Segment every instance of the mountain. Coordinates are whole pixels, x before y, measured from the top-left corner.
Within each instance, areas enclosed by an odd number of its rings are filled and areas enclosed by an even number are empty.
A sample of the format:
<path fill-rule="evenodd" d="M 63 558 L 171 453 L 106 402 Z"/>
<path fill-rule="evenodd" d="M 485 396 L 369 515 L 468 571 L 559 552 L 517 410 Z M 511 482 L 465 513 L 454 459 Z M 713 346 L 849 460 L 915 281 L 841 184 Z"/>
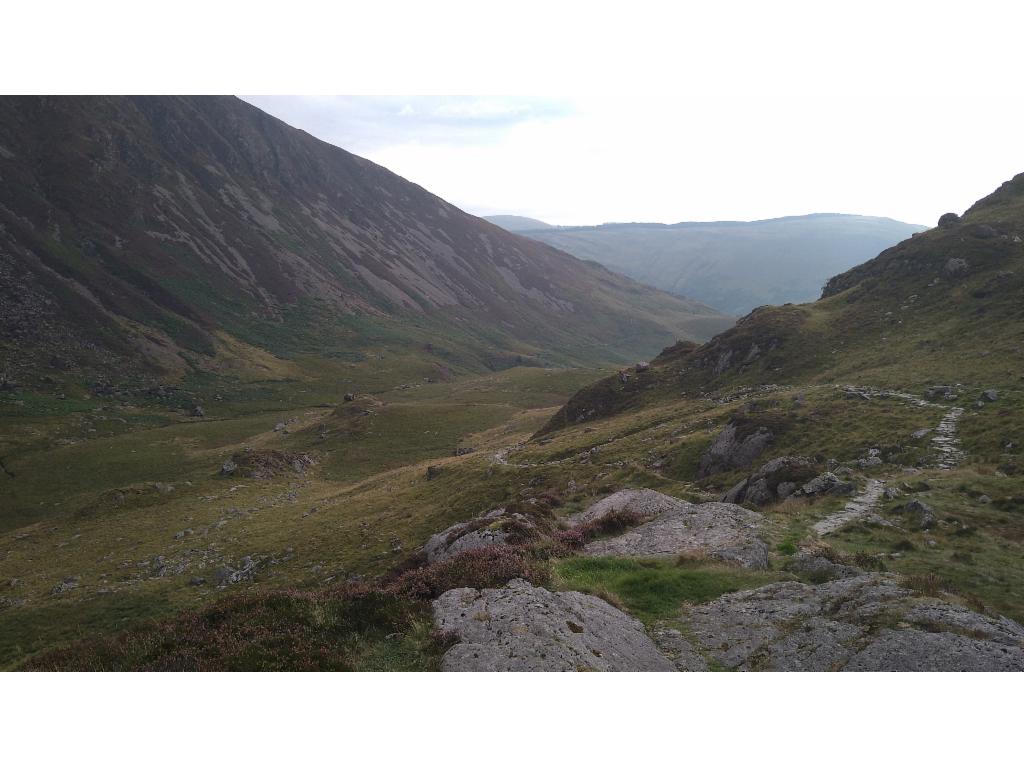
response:
<path fill-rule="evenodd" d="M 520 238 L 464 212 L 381 167 L 314 138 L 237 99 L 226 97 L 16 97 L 0 99 L 0 321 L 3 367 L 9 379 L 40 369 L 182 376 L 187 371 L 214 369 L 223 359 L 246 362 L 262 355 L 345 357 L 387 347 L 424 349 L 446 364 L 481 369 L 524 363 L 558 363 L 630 358 L 651 352 L 673 338 L 706 338 L 731 321 L 701 304 L 664 294 L 535 241 Z"/>
<path fill-rule="evenodd" d="M 546 229 L 554 229 L 555 227 L 540 220 L 522 216 L 510 215 L 494 215 L 481 217 L 488 221 L 511 232 L 517 232 Z"/>
<path fill-rule="evenodd" d="M 685 222 L 671 225 L 636 223 L 530 230 L 521 233 L 582 258 L 593 260 L 644 283 L 697 299 L 730 314 L 743 314 L 760 305 L 808 301 L 817 296 L 826 279 L 868 259 L 925 227 L 884 218 L 825 213 L 748 222 Z"/>

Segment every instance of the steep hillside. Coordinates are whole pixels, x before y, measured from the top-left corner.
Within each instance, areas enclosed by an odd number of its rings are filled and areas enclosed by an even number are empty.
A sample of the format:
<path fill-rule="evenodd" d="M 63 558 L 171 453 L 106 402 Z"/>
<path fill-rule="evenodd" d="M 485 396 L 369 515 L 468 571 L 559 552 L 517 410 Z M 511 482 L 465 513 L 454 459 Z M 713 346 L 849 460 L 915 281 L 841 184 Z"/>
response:
<path fill-rule="evenodd" d="M 705 306 L 663 294 L 534 241 L 521 239 L 463 212 L 379 166 L 313 138 L 236 99 L 223 97 L 0 98 L 0 365 L 8 378 L 24 378 L 28 371 L 73 371 L 81 368 L 178 375 L 228 359 L 245 361 L 260 354 L 342 356 L 383 348 L 428 348 L 444 363 L 495 369 L 519 362 L 575 362 L 632 357 L 677 337 L 706 338 L 729 322 Z"/>
<path fill-rule="evenodd" d="M 816 297 L 827 278 L 868 259 L 924 227 L 883 218 L 835 214 L 817 214 L 749 222 L 686 222 L 672 225 L 650 224 L 609 224 L 593 227 L 557 228 L 521 232 L 526 235 L 583 258 L 595 261 L 649 285 L 697 299 L 730 314 L 742 314 L 760 305 L 807 301 Z"/>
<path fill-rule="evenodd" d="M 522 216 L 512 215 L 494 215 L 482 217 L 486 220 L 511 232 L 517 232 L 544 229 L 555 229 L 553 226 L 537 219 Z"/>

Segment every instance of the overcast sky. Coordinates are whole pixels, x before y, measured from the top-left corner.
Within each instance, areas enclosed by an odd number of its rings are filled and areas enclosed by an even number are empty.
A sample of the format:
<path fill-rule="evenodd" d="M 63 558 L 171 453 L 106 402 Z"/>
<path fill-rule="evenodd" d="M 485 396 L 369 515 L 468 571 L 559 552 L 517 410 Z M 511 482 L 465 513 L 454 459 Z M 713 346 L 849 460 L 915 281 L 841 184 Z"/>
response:
<path fill-rule="evenodd" d="M 745 220 L 815 212 L 839 212 L 886 216 L 929 226 L 946 210 L 960 211 L 1023 168 L 1019 122 L 951 121 L 913 94 L 835 92 L 812 94 L 797 81 L 768 92 L 741 95 L 702 87 L 648 97 L 608 94 L 599 98 L 457 97 L 245 97 L 249 102 L 322 139 L 374 161 L 475 214 L 510 213 L 535 217 L 554 224 L 590 224 L 615 221 Z"/>
<path fill-rule="evenodd" d="M 417 25 L 428 23 L 433 7 L 422 3 L 423 15 L 387 29 L 394 38 L 384 49 L 354 37 L 341 47 L 302 47 L 322 52 L 323 63 L 286 82 L 314 89 L 337 72 L 350 73 L 360 81 L 357 93 L 392 92 L 555 92 L 570 96 L 248 97 L 251 102 L 291 124 L 381 164 L 471 212 L 522 214 L 558 224 L 763 218 L 813 212 L 842 212 L 885 216 L 930 226 L 943 211 L 961 211 L 1024 168 L 1020 38 L 1024 18 L 1019 3 L 863 2 L 707 3 L 630 6 L 630 13 L 597 14 L 546 3 L 542 23 L 530 13 L 499 14 L 484 36 L 453 26 L 450 40 L 423 40 Z"/>

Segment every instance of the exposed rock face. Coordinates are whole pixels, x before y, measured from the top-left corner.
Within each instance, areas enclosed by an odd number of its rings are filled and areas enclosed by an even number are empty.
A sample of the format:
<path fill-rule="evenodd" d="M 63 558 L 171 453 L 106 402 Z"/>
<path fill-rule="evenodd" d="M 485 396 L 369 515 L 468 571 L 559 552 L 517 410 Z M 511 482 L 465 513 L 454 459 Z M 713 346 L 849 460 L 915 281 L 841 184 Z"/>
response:
<path fill-rule="evenodd" d="M 239 475 L 255 479 L 269 479 L 283 473 L 303 474 L 318 462 L 308 453 L 295 453 L 273 450 L 261 450 L 247 449 L 235 454 L 221 465 L 221 475 Z"/>
<path fill-rule="evenodd" d="M 593 504 L 585 510 L 569 516 L 566 521 L 573 527 L 597 521 L 613 512 L 624 512 L 634 514 L 641 520 L 651 520 L 666 512 L 684 509 L 692 505 L 682 500 L 650 489 L 625 489 L 612 494 Z"/>
<path fill-rule="evenodd" d="M 745 503 L 757 505 L 764 505 L 785 499 L 794 493 L 800 485 L 813 478 L 815 471 L 811 460 L 801 457 L 784 456 L 774 459 L 766 463 L 755 473 L 739 483 L 726 493 L 722 501 L 730 503 Z"/>
<path fill-rule="evenodd" d="M 801 495 L 808 496 L 831 495 L 851 495 L 856 492 L 856 487 L 853 483 L 841 480 L 838 476 L 830 472 L 826 472 L 805 483 L 799 490 Z"/>
<path fill-rule="evenodd" d="M 674 667 L 644 632 L 640 622 L 596 597 L 576 592 L 552 592 L 516 578 L 500 589 L 459 588 L 445 592 L 433 604 L 435 623 L 439 631 L 456 633 L 460 641 L 443 656 L 442 670 L 452 671 L 673 671 Z"/>
<path fill-rule="evenodd" d="M 644 556 L 666 556 L 689 554 L 724 560 L 749 568 L 768 568 L 767 546 L 759 534 L 763 518 L 761 514 L 733 504 L 714 502 L 702 504 L 684 504 L 680 507 L 666 511 L 653 520 L 616 537 L 591 542 L 585 548 L 585 553 L 593 555 Z"/>
<path fill-rule="evenodd" d="M 513 529 L 530 531 L 535 528 L 533 522 L 526 516 L 520 513 L 506 513 L 506 508 L 498 508 L 467 522 L 458 523 L 439 533 L 432 535 L 422 549 L 429 563 L 447 560 L 463 552 L 509 543 Z"/>
<path fill-rule="evenodd" d="M 950 671 L 997 671 L 1024 670 L 1024 627 L 1005 618 L 993 619 L 943 601 L 918 596 L 880 574 L 867 574 L 811 586 L 795 582 L 782 582 L 721 597 L 711 603 L 691 609 L 681 617 L 696 645 L 696 650 L 724 667 L 745 670 L 814 671 L 845 670 L 880 671 L 919 670 Z"/>
<path fill-rule="evenodd" d="M 700 479 L 722 471 L 748 466 L 760 456 L 772 441 L 774 436 L 771 431 L 763 427 L 758 427 L 752 431 L 741 430 L 737 424 L 731 422 L 723 430 L 705 453 L 701 457 L 697 474 Z"/>

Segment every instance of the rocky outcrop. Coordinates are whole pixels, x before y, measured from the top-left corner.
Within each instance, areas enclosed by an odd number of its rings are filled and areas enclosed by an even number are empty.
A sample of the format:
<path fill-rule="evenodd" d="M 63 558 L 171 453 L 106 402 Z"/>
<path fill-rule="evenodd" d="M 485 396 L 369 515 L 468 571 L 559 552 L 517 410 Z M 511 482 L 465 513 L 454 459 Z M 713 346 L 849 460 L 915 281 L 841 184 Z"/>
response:
<path fill-rule="evenodd" d="M 735 504 L 746 503 L 760 506 L 773 503 L 787 498 L 800 488 L 803 484 L 815 476 L 815 470 L 811 460 L 801 457 L 786 456 L 773 459 L 765 464 L 753 474 L 738 483 L 723 496 L 722 501 Z"/>
<path fill-rule="evenodd" d="M 748 466 L 760 457 L 775 437 L 772 432 L 763 426 L 753 427 L 730 422 L 723 430 L 700 459 L 697 476 L 703 478 L 724 471 Z"/>
<path fill-rule="evenodd" d="M 582 511 L 569 516 L 566 521 L 573 527 L 597 522 L 613 512 L 623 512 L 634 516 L 641 521 L 651 520 L 666 512 L 683 509 L 691 505 L 683 500 L 649 489 L 624 489 L 601 499 Z"/>
<path fill-rule="evenodd" d="M 813 478 L 798 489 L 799 494 L 803 496 L 844 495 L 851 495 L 856 492 L 856 486 L 851 482 L 842 480 L 832 472 L 827 472 Z"/>
<path fill-rule="evenodd" d="M 761 514 L 733 504 L 715 502 L 696 504 L 681 502 L 680 506 L 664 512 L 654 519 L 616 537 L 594 541 L 586 545 L 584 551 L 590 555 L 635 556 L 639 557 L 688 555 L 718 559 L 749 568 L 768 568 L 767 546 L 760 535 L 763 518 Z"/>
<path fill-rule="evenodd" d="M 1024 627 L 1006 618 L 990 618 L 939 599 L 919 596 L 885 575 L 868 574 L 812 585 L 787 581 L 724 596 L 708 604 L 690 609 L 681 617 L 694 651 L 724 668 L 744 670 L 811 671 L 847 670 L 870 671 L 999 671 L 1024 670 Z"/>
<path fill-rule="evenodd" d="M 517 537 L 522 538 L 535 530 L 535 524 L 527 516 L 517 512 L 507 513 L 503 506 L 471 520 L 456 524 L 432 536 L 422 548 L 428 563 L 445 561 L 463 552 L 511 543 Z"/>
<path fill-rule="evenodd" d="M 454 634 L 459 641 L 444 654 L 441 666 L 443 671 L 673 671 L 674 667 L 644 632 L 642 623 L 598 598 L 577 592 L 552 592 L 516 578 L 500 589 L 459 588 L 447 591 L 432 603 L 435 625 L 440 632 Z"/>
<path fill-rule="evenodd" d="M 221 467 L 221 474 L 227 476 L 239 476 L 256 479 L 269 479 L 284 473 L 303 474 L 318 462 L 308 453 L 296 453 L 272 450 L 245 449 L 224 462 Z"/>

